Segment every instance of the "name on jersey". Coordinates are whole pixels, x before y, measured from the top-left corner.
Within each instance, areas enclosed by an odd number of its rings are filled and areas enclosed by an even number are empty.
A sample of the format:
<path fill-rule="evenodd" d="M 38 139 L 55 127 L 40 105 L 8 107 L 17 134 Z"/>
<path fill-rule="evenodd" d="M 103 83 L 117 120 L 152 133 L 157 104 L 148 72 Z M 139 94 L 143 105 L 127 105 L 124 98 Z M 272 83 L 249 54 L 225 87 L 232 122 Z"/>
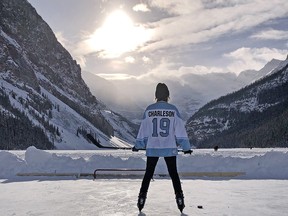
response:
<path fill-rule="evenodd" d="M 148 114 L 149 117 L 161 116 L 162 117 L 174 117 L 175 115 L 175 111 L 171 111 L 159 110 L 152 110 L 154 111 L 149 111 Z"/>

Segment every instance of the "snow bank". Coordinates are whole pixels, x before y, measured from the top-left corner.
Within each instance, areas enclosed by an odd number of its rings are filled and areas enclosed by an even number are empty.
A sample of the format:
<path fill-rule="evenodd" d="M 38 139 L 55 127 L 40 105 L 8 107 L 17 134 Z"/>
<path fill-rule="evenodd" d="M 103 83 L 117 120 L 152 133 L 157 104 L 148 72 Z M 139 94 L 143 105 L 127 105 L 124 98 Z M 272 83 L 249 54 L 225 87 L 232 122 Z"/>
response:
<path fill-rule="evenodd" d="M 206 154 L 204 155 L 197 155 L 190 158 L 188 157 L 181 157 L 178 163 L 179 171 L 190 172 L 190 171 L 213 172 L 244 172 L 247 174 L 241 178 L 254 179 L 288 179 L 288 168 L 287 164 L 288 160 L 288 152 L 276 152 L 272 151 L 259 156 L 254 156 L 250 158 L 233 157 L 229 156 L 227 157 L 220 155 L 218 156 Z M 186 165 L 189 164 L 189 166 Z"/>
<path fill-rule="evenodd" d="M 93 173 L 95 169 L 104 168 L 136 168 L 145 169 L 145 152 L 132 153 L 134 152 L 112 151 L 95 151 L 88 156 L 83 156 L 77 151 L 67 154 L 50 151 L 49 152 L 37 149 L 34 147 L 29 147 L 24 153 L 22 157 L 19 153 L 12 151 L 0 151 L 0 178 L 13 178 L 19 173 Z M 186 155 L 180 154 L 178 157 L 178 169 L 179 173 L 200 172 L 244 172 L 247 174 L 237 177 L 243 179 L 288 179 L 288 153 L 286 148 L 280 151 L 270 151 L 260 153 L 256 153 L 250 157 L 243 157 L 235 151 L 234 155 L 228 155 L 224 152 L 214 152 L 208 153 L 204 151 L 195 149 L 193 155 Z M 167 169 L 164 160 L 160 159 L 156 169 L 155 173 L 167 174 Z"/>
<path fill-rule="evenodd" d="M 11 177 L 9 176 L 14 175 L 24 169 L 26 165 L 26 162 L 15 155 L 11 153 L 3 151 L 0 151 L 0 178 Z"/>

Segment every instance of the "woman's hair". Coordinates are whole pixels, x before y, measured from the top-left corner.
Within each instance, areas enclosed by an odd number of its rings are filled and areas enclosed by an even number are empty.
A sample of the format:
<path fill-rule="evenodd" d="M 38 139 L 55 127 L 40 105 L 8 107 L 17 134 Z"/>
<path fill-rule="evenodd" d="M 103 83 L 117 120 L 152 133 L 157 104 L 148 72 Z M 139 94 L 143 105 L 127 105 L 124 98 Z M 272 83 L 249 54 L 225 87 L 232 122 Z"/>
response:
<path fill-rule="evenodd" d="M 169 96 L 169 91 L 167 86 L 165 85 L 167 84 L 162 83 L 158 83 L 156 87 L 155 96 L 156 100 L 159 101 L 166 101 L 167 103 Z"/>

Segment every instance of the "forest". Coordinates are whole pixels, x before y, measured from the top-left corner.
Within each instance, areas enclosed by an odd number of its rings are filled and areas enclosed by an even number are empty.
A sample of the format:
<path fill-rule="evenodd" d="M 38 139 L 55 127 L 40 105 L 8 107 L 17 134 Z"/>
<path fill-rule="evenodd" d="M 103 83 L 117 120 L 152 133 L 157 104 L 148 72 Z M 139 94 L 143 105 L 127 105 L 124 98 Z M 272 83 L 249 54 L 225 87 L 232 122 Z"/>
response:
<path fill-rule="evenodd" d="M 0 149 L 3 150 L 20 150 L 18 149 L 24 150 L 28 148 L 28 147 L 32 145 L 40 149 L 54 149 L 54 145 L 48 138 L 43 129 L 38 126 L 33 124 L 25 114 L 17 109 L 12 107 L 10 103 L 9 96 L 3 92 L 0 88 L 0 107 L 2 107 L 0 114 Z M 51 129 L 50 129 L 53 133 L 57 134 L 57 128 L 53 128 L 50 124 Z"/>

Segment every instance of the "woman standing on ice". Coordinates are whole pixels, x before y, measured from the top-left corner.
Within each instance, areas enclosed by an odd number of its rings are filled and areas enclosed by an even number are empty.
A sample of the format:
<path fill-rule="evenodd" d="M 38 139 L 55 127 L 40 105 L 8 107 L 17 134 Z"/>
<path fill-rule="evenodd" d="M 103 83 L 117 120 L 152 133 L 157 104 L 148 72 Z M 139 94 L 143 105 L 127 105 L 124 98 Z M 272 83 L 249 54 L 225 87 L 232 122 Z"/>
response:
<path fill-rule="evenodd" d="M 137 205 L 140 211 L 143 209 L 150 182 L 153 176 L 159 157 L 164 157 L 168 170 L 170 176 L 172 180 L 178 208 L 182 212 L 185 206 L 183 193 L 177 169 L 176 158 L 178 151 L 177 146 L 181 146 L 185 154 L 191 154 L 191 148 L 184 125 L 184 123 L 180 117 L 178 109 L 173 105 L 168 103 L 169 95 L 168 87 L 163 83 L 158 83 L 156 88 L 155 97 L 157 102 L 148 106 L 145 111 L 143 119 L 137 136 L 136 143 L 132 150 L 137 151 L 140 149 L 146 149 L 147 162 L 146 163 L 146 170 L 140 190 Z"/>

